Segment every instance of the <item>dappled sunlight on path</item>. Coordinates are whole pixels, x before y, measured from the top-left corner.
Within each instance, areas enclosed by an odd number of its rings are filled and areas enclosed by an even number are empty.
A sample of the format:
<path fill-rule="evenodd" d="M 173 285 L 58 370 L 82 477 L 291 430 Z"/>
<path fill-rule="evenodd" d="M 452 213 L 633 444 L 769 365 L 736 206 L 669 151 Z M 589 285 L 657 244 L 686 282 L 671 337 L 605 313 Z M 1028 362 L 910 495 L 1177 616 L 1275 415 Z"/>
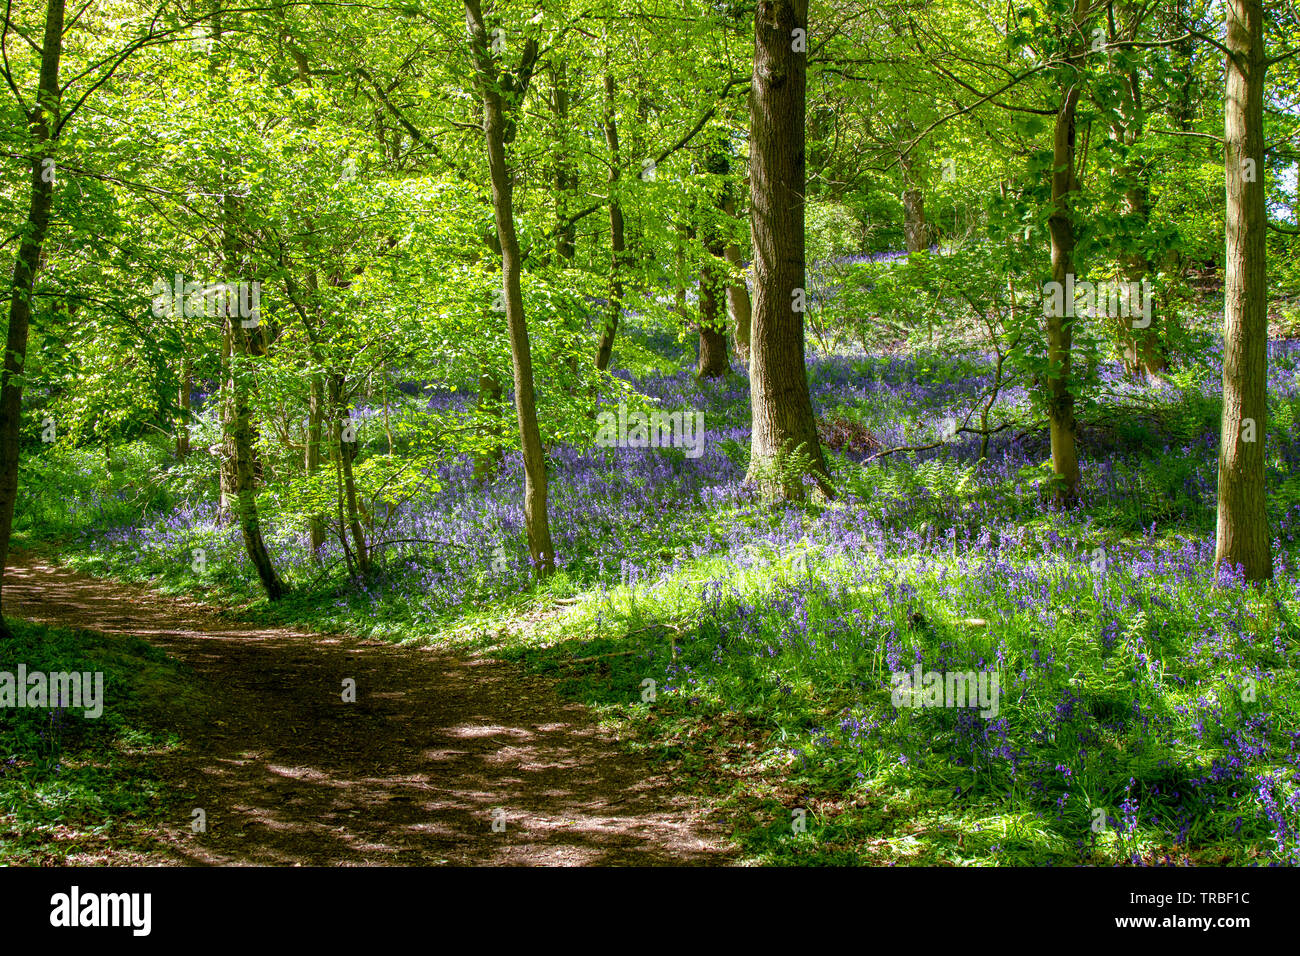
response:
<path fill-rule="evenodd" d="M 355 638 L 331 637 L 231 622 L 202 606 L 152 593 L 146 588 L 86 577 L 32 555 L 15 554 L 5 580 L 5 613 L 51 624 L 138 636 L 193 668 L 209 705 L 200 718 L 179 708 L 174 718 L 183 746 L 156 758 L 158 773 L 185 796 L 184 814 L 161 833 L 169 862 L 204 864 L 339 865 L 411 864 L 506 865 L 560 864 L 675 865 L 731 862 L 733 851 L 718 825 L 707 821 L 700 802 L 600 733 L 586 708 L 559 699 L 550 684 L 496 661 Z M 191 809 L 205 810 L 208 832 L 191 833 Z M 341 699 L 348 679 L 355 680 L 356 702 Z"/>

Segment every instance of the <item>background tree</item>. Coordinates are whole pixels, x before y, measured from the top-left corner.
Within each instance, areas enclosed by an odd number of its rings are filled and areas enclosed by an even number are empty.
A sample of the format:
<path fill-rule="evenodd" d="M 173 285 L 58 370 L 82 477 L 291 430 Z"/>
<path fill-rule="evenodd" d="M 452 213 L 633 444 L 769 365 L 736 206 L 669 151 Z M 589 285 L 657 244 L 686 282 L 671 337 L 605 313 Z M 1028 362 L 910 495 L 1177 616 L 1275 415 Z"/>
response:
<path fill-rule="evenodd" d="M 805 0 L 759 0 L 755 17 L 755 48 L 750 101 L 751 130 L 750 141 L 751 226 L 755 255 L 755 295 L 750 366 L 752 426 L 750 475 L 772 496 L 801 499 L 805 493 L 801 478 L 784 468 L 794 454 L 804 455 L 823 494 L 831 494 L 829 474 L 817 434 L 805 367 L 803 310 L 806 306 L 804 239 L 806 54 L 807 46 L 807 5 Z"/>

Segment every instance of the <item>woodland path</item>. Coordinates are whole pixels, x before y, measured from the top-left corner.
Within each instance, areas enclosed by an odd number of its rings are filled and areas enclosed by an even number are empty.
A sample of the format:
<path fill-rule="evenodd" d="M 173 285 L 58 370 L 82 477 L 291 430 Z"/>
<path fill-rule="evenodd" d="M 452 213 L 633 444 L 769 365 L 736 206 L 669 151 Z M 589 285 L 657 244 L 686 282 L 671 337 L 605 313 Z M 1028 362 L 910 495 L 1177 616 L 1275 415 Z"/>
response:
<path fill-rule="evenodd" d="M 144 758 L 187 802 L 181 818 L 152 834 L 159 849 L 125 859 L 113 853 L 80 862 L 203 865 L 676 865 L 732 863 L 735 851 L 718 825 L 705 818 L 700 801 L 600 732 L 586 707 L 560 699 L 548 681 L 527 675 L 515 665 L 446 651 L 237 623 L 207 608 L 132 585 L 82 575 L 32 553 L 16 553 L 5 576 L 6 614 L 111 635 L 136 635 L 193 669 L 203 706 L 177 703 L 173 726 L 183 740 L 179 749 Z M 190 806 L 206 810 L 207 833 L 191 832 Z M 356 702 L 342 702 L 344 679 L 356 680 Z M 505 831 L 493 830 L 494 811 L 504 811 Z"/>

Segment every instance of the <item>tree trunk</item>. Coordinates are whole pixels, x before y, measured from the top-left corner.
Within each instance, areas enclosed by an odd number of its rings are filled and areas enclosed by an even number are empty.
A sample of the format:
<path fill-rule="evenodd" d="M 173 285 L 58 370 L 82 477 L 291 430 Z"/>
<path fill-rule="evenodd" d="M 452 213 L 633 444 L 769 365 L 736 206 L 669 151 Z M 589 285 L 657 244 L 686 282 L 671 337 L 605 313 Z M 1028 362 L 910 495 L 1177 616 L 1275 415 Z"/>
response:
<path fill-rule="evenodd" d="M 230 524 L 236 517 L 234 507 L 236 483 L 234 458 L 230 455 L 226 440 L 227 436 L 223 430 L 222 439 L 218 447 L 219 493 L 216 523 L 220 527 Z M 232 339 L 227 322 L 223 324 L 221 365 L 222 377 L 218 390 L 223 426 L 226 419 L 226 409 L 232 399 L 230 392 L 232 377 L 230 373 L 232 358 Z"/>
<path fill-rule="evenodd" d="M 356 553 L 357 564 L 362 577 L 368 576 L 371 569 L 370 554 L 365 532 L 361 524 L 353 467 L 353 461 L 356 456 L 358 443 L 354 436 L 352 440 L 347 440 L 345 423 L 351 419 L 343 402 L 343 376 L 335 374 L 330 378 L 330 401 L 334 426 L 334 441 L 338 448 L 342 477 L 342 486 L 348 526 Z"/>
<path fill-rule="evenodd" d="M 520 282 L 520 255 L 513 215 L 513 174 L 506 157 L 506 143 L 513 138 L 513 127 L 506 110 L 519 108 L 538 51 L 535 38 L 528 39 L 517 76 L 499 76 L 488 47 L 488 38 L 479 0 L 464 0 L 475 62 L 478 83 L 484 107 L 483 128 L 488 157 L 494 210 L 502 257 L 502 271 L 519 432 L 524 463 L 524 516 L 531 558 L 539 576 L 549 576 L 555 566 L 547 509 L 547 473 L 536 412 L 530 342 L 523 306 Z M 503 92 L 508 92 L 514 102 L 503 103 Z"/>
<path fill-rule="evenodd" d="M 0 638 L 11 636 L 3 621 L 2 590 L 16 500 L 20 443 L 22 376 L 26 357 L 34 291 L 44 242 L 48 232 L 54 196 L 54 177 L 47 177 L 46 170 L 60 110 L 59 66 L 61 61 L 65 0 L 48 0 L 36 105 L 27 120 L 33 141 L 29 211 L 14 266 L 7 335 L 0 382 Z"/>
<path fill-rule="evenodd" d="M 386 361 L 382 369 L 383 412 L 385 433 L 387 445 L 387 456 L 392 457 L 394 450 L 394 445 L 390 415 L 390 376 Z"/>
<path fill-rule="evenodd" d="M 742 362 L 748 364 L 751 344 L 752 305 L 746 280 L 742 278 L 728 284 L 727 291 L 728 304 L 733 326 L 733 339 L 735 352 Z M 728 242 L 725 249 L 725 256 L 728 263 L 735 270 L 742 270 L 743 264 L 739 248 L 735 242 Z M 735 217 L 735 203 L 729 196 L 724 202 L 724 212 L 730 217 Z"/>
<path fill-rule="evenodd" d="M 1134 329 L 1131 318 L 1120 317 L 1115 319 L 1121 341 L 1123 366 L 1131 377 L 1157 378 L 1169 368 L 1155 323 L 1144 329 Z M 1124 212 L 1145 225 L 1149 220 L 1149 193 L 1143 179 L 1146 175 L 1140 170 L 1129 170 L 1131 175 L 1139 178 L 1124 194 Z M 1143 252 L 1120 256 L 1125 278 L 1129 283 L 1137 283 L 1147 279 L 1151 271 L 1149 259 Z"/>
<path fill-rule="evenodd" d="M 601 371 L 607 370 L 612 354 L 612 349 L 622 309 L 623 293 L 622 273 L 626 254 L 625 227 L 622 207 L 618 193 L 621 177 L 621 163 L 616 114 L 616 88 L 613 76 L 607 73 L 604 78 L 605 102 L 604 132 L 610 155 L 609 192 L 609 216 L 611 244 L 610 300 L 605 323 L 597 351 L 596 368 Z"/>
<path fill-rule="evenodd" d="M 558 138 L 555 160 L 554 182 L 557 210 L 557 230 L 555 238 L 555 249 L 561 265 L 573 259 L 576 251 L 576 224 L 567 220 L 570 214 L 571 200 L 578 187 L 578 175 L 573 165 L 572 152 L 567 145 L 567 137 L 570 130 L 569 109 L 568 63 L 561 58 L 553 67 L 552 76 L 554 116 Z"/>
<path fill-rule="evenodd" d="M 796 449 L 809 456 L 811 469 L 824 495 L 833 494 L 816 429 L 806 375 L 803 313 L 795 308 L 806 304 L 805 273 L 805 127 L 806 53 L 792 51 L 794 30 L 807 30 L 807 0 L 759 0 L 756 12 L 754 68 L 750 96 L 751 232 L 754 249 L 755 295 L 751 360 L 752 445 L 749 477 L 766 497 L 800 499 L 806 494 L 801 479 L 781 466 Z"/>
<path fill-rule="evenodd" d="M 176 450 L 178 459 L 182 460 L 190 456 L 191 446 L 189 431 L 192 407 L 191 402 L 192 381 L 191 364 L 188 358 L 182 360 L 182 366 L 178 391 L 178 404 L 180 411 L 180 416 L 176 431 Z"/>
<path fill-rule="evenodd" d="M 223 414 L 224 445 L 222 459 L 228 463 L 231 503 L 240 525 L 246 551 L 257 573 L 269 600 L 276 601 L 284 595 L 285 589 L 269 558 L 261 532 L 255 494 L 254 459 L 254 441 L 248 390 L 242 379 L 248 369 L 240 367 L 250 355 L 248 336 L 238 313 L 226 316 L 226 333 L 232 346 Z"/>
<path fill-rule="evenodd" d="M 675 251 L 676 275 L 675 300 L 675 310 L 684 323 L 689 323 L 689 315 L 687 305 L 686 250 L 688 241 L 693 235 L 693 231 L 688 225 L 678 224 L 677 239 Z"/>
<path fill-rule="evenodd" d="M 324 383 L 320 372 L 312 371 L 310 381 L 309 392 L 307 440 L 305 454 L 305 471 L 308 476 L 316 475 L 320 470 L 324 411 L 325 402 Z M 324 514 L 314 514 L 308 517 L 308 527 L 311 552 L 314 560 L 320 560 L 320 550 L 324 544 L 326 536 Z"/>
<path fill-rule="evenodd" d="M 725 377 L 730 370 L 725 329 L 725 313 L 723 309 L 723 277 L 719 267 L 725 252 L 724 243 L 715 239 L 706 245 L 708 258 L 700 272 L 699 313 L 699 353 L 696 374 L 697 379 L 713 379 Z"/>
<path fill-rule="evenodd" d="M 1132 317 L 1112 317 L 1119 339 L 1125 371 L 1130 377 L 1156 379 L 1168 368 L 1158 324 L 1135 329 Z M 1123 106 L 1112 123 L 1112 135 L 1125 151 L 1132 151 L 1140 141 L 1145 124 L 1140 72 L 1135 67 L 1125 75 Z M 1139 235 L 1148 232 L 1150 215 L 1149 175 L 1141 159 L 1129 159 L 1124 170 L 1126 184 L 1121 210 L 1131 225 L 1128 235 Z M 1135 252 L 1120 255 L 1124 279 L 1131 283 L 1140 283 L 1150 275 L 1151 265 L 1147 252 L 1140 247 Z M 1136 41 L 1142 18 L 1133 9 L 1125 8 L 1123 12 L 1128 32 L 1120 36 L 1123 41 Z"/>
<path fill-rule="evenodd" d="M 483 372 L 479 379 L 479 398 L 478 403 L 480 412 L 489 419 L 480 431 L 480 436 L 488 445 L 476 460 L 473 475 L 475 481 L 487 481 L 494 476 L 503 460 L 503 455 L 501 447 L 502 423 L 498 416 L 498 407 L 502 394 L 501 385 L 491 372 Z"/>
<path fill-rule="evenodd" d="M 1072 350 L 1073 302 L 1062 301 L 1062 309 L 1046 309 L 1046 332 L 1049 367 L 1046 382 L 1053 472 L 1057 482 L 1056 495 L 1059 502 L 1068 503 L 1077 499 L 1080 479 L 1075 436 L 1074 397 L 1070 391 Z M 1065 90 L 1056 118 L 1053 143 L 1052 208 L 1050 219 L 1052 279 L 1063 289 L 1067 288 L 1067 277 L 1074 274 L 1074 234 L 1072 200 L 1079 187 L 1075 173 L 1075 119 L 1079 88 L 1074 86 Z"/>
<path fill-rule="evenodd" d="M 249 358 L 266 355 L 264 335 L 257 316 L 245 316 L 232 299 L 226 299 L 224 321 L 225 337 L 229 344 L 228 378 L 223 409 L 223 460 L 232 507 L 239 523 L 246 550 L 269 601 L 279 600 L 285 593 L 285 588 L 269 557 L 262 534 L 256 500 L 256 478 L 260 470 L 256 450 L 257 432 L 252 417 L 249 385 L 245 377 L 251 377 Z M 245 260 L 238 222 L 241 200 L 231 192 L 234 187 L 233 176 L 222 179 L 222 266 L 225 283 L 243 283 Z M 220 3 L 214 3 L 212 31 L 217 38 L 221 34 Z M 243 324 L 251 317 L 255 323 L 250 326 Z"/>
<path fill-rule="evenodd" d="M 915 177 L 915 162 L 910 153 L 900 156 L 900 170 L 902 174 L 904 187 L 902 198 L 904 217 L 905 246 L 907 253 L 928 251 L 930 234 L 924 207 L 924 195 Z"/>
<path fill-rule="evenodd" d="M 1263 113 L 1265 68 L 1262 0 L 1229 0 L 1227 10 L 1225 126 L 1226 222 L 1225 317 L 1223 361 L 1223 405 L 1218 480 L 1218 504 L 1215 567 L 1242 567 L 1246 580 L 1257 581 L 1272 578 L 1271 540 L 1267 517 L 1264 455 L 1267 417 L 1267 283 Z"/>

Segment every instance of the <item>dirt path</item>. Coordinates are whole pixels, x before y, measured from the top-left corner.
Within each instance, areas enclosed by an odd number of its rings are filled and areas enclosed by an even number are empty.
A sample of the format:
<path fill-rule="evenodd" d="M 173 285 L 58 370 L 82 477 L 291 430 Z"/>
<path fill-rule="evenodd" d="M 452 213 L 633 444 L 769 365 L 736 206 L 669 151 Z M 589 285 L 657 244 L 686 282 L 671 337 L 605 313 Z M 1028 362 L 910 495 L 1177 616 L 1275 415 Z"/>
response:
<path fill-rule="evenodd" d="M 208 832 L 192 834 L 189 813 L 161 833 L 167 851 L 146 862 L 199 864 L 346 865 L 402 864 L 511 865 L 636 865 L 730 863 L 735 857 L 725 837 L 702 817 L 697 801 L 599 733 L 584 706 L 563 702 L 546 681 L 527 676 L 511 665 L 429 649 L 402 648 L 379 642 L 241 625 L 219 618 L 208 608 L 59 568 L 33 555 L 12 555 L 5 583 L 6 613 L 49 623 L 140 637 L 194 668 L 213 706 L 201 724 L 181 727 L 184 744 L 178 752 L 158 757 L 160 774 L 207 812 Z M 344 679 L 356 680 L 356 703 L 341 701 Z"/>

